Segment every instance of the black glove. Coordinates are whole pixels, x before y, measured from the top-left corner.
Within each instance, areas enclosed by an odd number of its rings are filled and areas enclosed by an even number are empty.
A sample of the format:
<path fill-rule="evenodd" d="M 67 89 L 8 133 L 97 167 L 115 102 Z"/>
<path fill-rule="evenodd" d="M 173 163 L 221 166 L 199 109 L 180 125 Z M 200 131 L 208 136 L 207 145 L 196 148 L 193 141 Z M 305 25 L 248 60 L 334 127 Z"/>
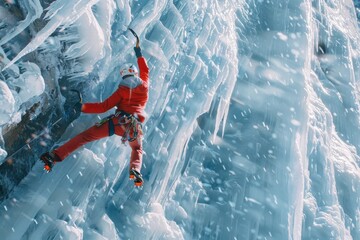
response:
<path fill-rule="evenodd" d="M 141 48 L 139 47 L 134 47 L 135 54 L 137 58 L 142 57 Z"/>
<path fill-rule="evenodd" d="M 82 102 L 77 102 L 73 107 L 74 112 L 78 115 L 81 113 L 82 106 Z"/>
<path fill-rule="evenodd" d="M 66 104 L 65 105 L 65 114 L 68 116 L 65 116 L 69 119 L 73 119 L 79 117 L 81 113 L 82 105 L 82 97 L 81 93 L 77 90 L 70 90 L 77 93 L 77 99 L 75 103 L 73 102 L 69 102 Z"/>

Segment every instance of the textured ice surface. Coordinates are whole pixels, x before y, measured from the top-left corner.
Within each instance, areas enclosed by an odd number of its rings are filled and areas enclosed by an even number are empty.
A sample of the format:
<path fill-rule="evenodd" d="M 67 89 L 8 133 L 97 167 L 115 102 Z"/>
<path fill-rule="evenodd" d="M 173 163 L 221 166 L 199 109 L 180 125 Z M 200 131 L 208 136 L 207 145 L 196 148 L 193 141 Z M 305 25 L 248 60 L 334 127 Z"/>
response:
<path fill-rule="evenodd" d="M 43 9 L 39 0 L 28 0 L 30 1 L 26 1 L 22 2 L 21 7 L 26 13 L 26 17 L 15 25 L 3 36 L 1 36 L 0 41 L 0 45 L 2 45 L 6 43 L 19 34 L 25 29 L 34 21 L 42 15 Z M 12 17 L 9 18 L 2 18 L 2 21 L 5 21 L 11 23 L 11 21 L 9 21 Z M 6 13 L 7 15 L 6 10 L 2 9 L 1 8 L 0 12 L 5 15 Z M 14 3 L 10 1 L 9 1 L 5 1 L 8 2 L 10 5 Z"/>
<path fill-rule="evenodd" d="M 8 86 L 5 82 L 1 81 L 0 82 L 0 105 L 4 107 L 1 108 L 0 115 L 0 125 L 2 125 L 6 123 L 10 120 L 11 115 L 14 111 L 15 100 Z"/>
<path fill-rule="evenodd" d="M 349 0 L 231 1 L 150 0 L 146 1 L 73 1 L 59 0 L 51 3 L 45 12 L 46 24 L 13 56 L 5 56 L 6 74 L 19 77 L 15 81 L 9 77 L 4 81 L 0 100 L 8 104 L 0 121 L 6 122 L 20 108 L 19 104 L 44 91 L 42 74 L 60 86 L 66 76 L 76 82 L 78 76 L 89 76 L 83 101 L 101 101 L 111 94 L 119 83 L 118 69 L 123 63 L 136 61 L 133 53 L 134 37 L 126 30 L 129 25 L 139 34 L 144 55 L 149 62 L 151 84 L 149 102 L 147 106 L 148 119 L 145 126 L 143 175 L 146 183 L 142 189 L 135 189 L 128 179 L 129 148 L 121 145 L 120 139 L 115 136 L 92 143 L 77 151 L 63 162 L 56 165 L 53 172 L 45 175 L 39 162 L 0 206 L 0 233 L 10 239 L 285 239 L 360 239 L 360 182 L 359 157 L 360 143 L 359 72 L 360 34 L 353 2 Z M 99 120 L 102 116 L 83 114 L 69 126 L 57 144 L 62 143 Z M 31 63 L 21 62 L 28 52 L 55 53 L 49 61 L 59 70 L 40 71 Z M 1 13 L 9 17 L 1 21 L 13 26 L 12 36 L 7 36 L 8 43 L 27 26 L 32 26 L 33 17 L 18 23 L 6 9 L 0 8 Z M 39 14 L 42 10 L 36 0 L 24 5 L 24 13 L 34 9 Z M 26 80 L 37 83 L 38 87 L 21 95 L 21 90 L 29 89 Z M 23 84 L 15 88 L 21 79 Z"/>

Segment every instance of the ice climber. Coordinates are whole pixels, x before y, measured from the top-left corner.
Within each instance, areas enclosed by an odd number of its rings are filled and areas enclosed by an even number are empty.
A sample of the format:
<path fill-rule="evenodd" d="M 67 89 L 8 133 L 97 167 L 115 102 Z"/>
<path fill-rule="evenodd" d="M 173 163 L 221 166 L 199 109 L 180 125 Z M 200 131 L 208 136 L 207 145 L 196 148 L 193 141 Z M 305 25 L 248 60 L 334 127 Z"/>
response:
<path fill-rule="evenodd" d="M 115 113 L 102 120 L 98 123 L 71 139 L 63 145 L 49 152 L 43 154 L 39 157 L 45 165 L 44 168 L 47 172 L 51 171 L 55 163 L 63 161 L 66 157 L 78 148 L 87 143 L 115 134 L 122 137 L 124 144 L 127 140 L 132 150 L 130 160 L 129 178 L 134 180 L 135 186 L 142 186 L 143 182 L 142 176 L 140 172 L 142 164 L 142 157 L 143 153 L 142 146 L 142 137 L 143 135 L 141 123 L 145 121 L 144 109 L 148 100 L 149 78 L 149 69 L 146 60 L 142 55 L 138 36 L 131 30 L 137 39 L 136 47 L 134 47 L 135 54 L 137 58 L 137 63 L 140 71 L 137 70 L 137 67 L 131 64 L 126 64 L 121 68 L 120 73 L 122 80 L 114 93 L 104 101 L 99 103 L 82 103 L 81 94 L 80 99 L 74 106 L 74 111 L 80 111 L 84 113 L 102 113 L 107 111 L 116 106 L 117 108 Z"/>

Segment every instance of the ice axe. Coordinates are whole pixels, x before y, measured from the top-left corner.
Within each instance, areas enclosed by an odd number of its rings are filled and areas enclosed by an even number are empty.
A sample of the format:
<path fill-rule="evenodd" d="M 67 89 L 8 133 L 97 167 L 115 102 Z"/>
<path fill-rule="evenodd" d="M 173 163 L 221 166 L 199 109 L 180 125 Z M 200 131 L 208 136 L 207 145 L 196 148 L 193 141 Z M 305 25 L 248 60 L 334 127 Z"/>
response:
<path fill-rule="evenodd" d="M 127 29 L 135 36 L 136 40 L 136 46 L 138 49 L 140 42 L 139 37 L 138 36 L 134 30 L 130 28 Z"/>

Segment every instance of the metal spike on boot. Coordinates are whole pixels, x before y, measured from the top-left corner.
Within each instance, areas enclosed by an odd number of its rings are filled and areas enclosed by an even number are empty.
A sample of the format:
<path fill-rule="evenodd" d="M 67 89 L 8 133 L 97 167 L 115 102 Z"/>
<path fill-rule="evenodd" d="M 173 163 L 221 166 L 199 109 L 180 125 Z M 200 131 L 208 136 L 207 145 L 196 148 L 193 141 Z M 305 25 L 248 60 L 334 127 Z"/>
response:
<path fill-rule="evenodd" d="M 44 163 L 44 169 L 48 174 L 51 171 L 55 163 L 55 156 L 51 153 L 47 152 L 45 153 L 40 156 L 40 160 Z"/>
<path fill-rule="evenodd" d="M 132 180 L 134 180 L 134 185 L 137 187 L 141 187 L 143 184 L 143 179 L 141 173 L 140 173 L 136 170 L 135 169 L 131 169 L 129 174 L 129 178 Z"/>

